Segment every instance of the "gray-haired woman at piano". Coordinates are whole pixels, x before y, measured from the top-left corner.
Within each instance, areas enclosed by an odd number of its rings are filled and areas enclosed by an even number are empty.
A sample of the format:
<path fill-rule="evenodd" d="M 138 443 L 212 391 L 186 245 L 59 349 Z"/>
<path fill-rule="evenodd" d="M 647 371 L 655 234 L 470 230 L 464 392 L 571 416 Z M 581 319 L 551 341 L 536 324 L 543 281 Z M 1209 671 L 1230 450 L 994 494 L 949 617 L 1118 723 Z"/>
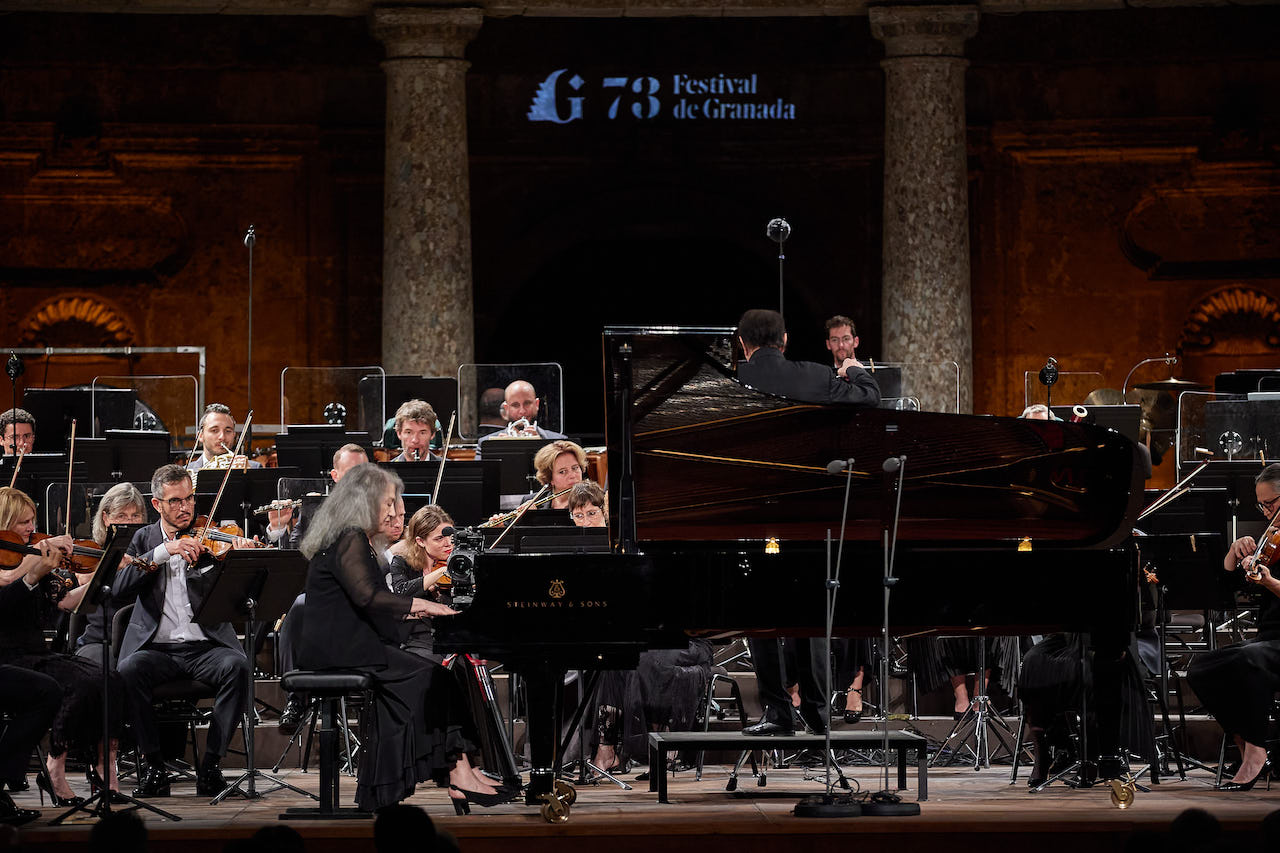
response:
<path fill-rule="evenodd" d="M 353 669 L 369 673 L 373 677 L 378 738 L 366 742 L 357 780 L 356 804 L 369 811 L 399 802 L 413 794 L 416 783 L 431 778 L 427 696 L 431 678 L 420 659 L 398 648 L 405 636 L 408 620 L 455 613 L 450 607 L 424 599 L 399 596 L 386 587 L 386 568 L 380 557 L 402 506 L 403 483 L 396 474 L 374 466 L 364 464 L 346 473 L 312 520 L 299 550 L 311 560 L 307 583 L 307 615 L 303 625 L 300 665 L 308 669 Z M 495 794 L 471 780 L 450 795 L 461 814 L 470 791 L 486 796 Z"/>
<path fill-rule="evenodd" d="M 1224 560 L 1224 569 L 1229 572 L 1240 569 L 1247 583 L 1261 591 L 1256 637 L 1253 641 L 1220 649 L 1197 656 L 1189 668 L 1188 679 L 1198 698 L 1240 749 L 1241 762 L 1235 777 L 1219 786 L 1220 791 L 1247 791 L 1271 769 L 1266 749 L 1269 718 L 1276 692 L 1280 690 L 1280 581 L 1267 566 L 1254 560 L 1258 547 L 1253 537 L 1246 536 L 1234 541 Z M 1258 507 L 1265 517 L 1274 519 L 1280 508 L 1280 464 L 1272 463 L 1255 478 L 1255 495 Z"/>

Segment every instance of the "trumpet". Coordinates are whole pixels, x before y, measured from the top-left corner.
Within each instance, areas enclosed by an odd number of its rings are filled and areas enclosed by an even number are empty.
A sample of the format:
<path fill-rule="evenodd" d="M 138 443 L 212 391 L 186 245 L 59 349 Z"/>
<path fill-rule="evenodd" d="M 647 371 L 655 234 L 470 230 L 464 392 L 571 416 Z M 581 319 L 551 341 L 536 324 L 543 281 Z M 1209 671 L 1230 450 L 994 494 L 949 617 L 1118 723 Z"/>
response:
<path fill-rule="evenodd" d="M 531 421 L 523 417 L 509 423 L 506 429 L 506 435 L 513 437 L 517 437 L 525 435 L 527 430 L 531 430 L 536 433 L 537 429 L 536 421 Z"/>
<path fill-rule="evenodd" d="M 278 511 L 282 511 L 288 509 L 298 509 L 302 504 L 302 499 L 282 499 L 273 501 L 252 511 L 255 515 Z"/>
<path fill-rule="evenodd" d="M 552 501 L 557 498 L 567 494 L 573 489 L 571 487 L 535 500 L 532 504 L 492 518 L 478 525 L 479 528 L 485 528 L 503 526 L 510 521 L 529 509 L 533 509 Z"/>

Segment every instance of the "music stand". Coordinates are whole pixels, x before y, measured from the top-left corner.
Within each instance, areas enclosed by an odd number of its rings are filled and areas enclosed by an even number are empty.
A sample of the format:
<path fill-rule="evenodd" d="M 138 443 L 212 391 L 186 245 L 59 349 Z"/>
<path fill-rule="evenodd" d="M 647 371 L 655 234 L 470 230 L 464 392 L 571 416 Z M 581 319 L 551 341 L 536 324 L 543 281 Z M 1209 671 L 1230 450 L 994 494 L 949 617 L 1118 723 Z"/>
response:
<path fill-rule="evenodd" d="M 248 685 L 247 704 L 243 710 L 246 747 L 246 767 L 244 772 L 209 803 L 216 804 L 234 792 L 248 799 L 255 799 L 283 787 L 317 800 L 317 796 L 256 768 L 254 752 L 255 707 L 254 642 L 257 633 L 259 611 L 277 616 L 285 613 L 304 584 L 307 562 L 298 551 L 288 550 L 248 548 L 230 550 L 221 561 L 222 566 L 195 616 L 197 624 L 211 628 L 219 624 L 240 620 L 244 621 L 244 650 L 248 663 L 246 674 Z M 256 781 L 260 776 L 275 786 L 260 793 L 256 788 Z M 247 782 L 247 789 L 240 787 Z"/>
<path fill-rule="evenodd" d="M 145 525 L 110 525 L 103 554 L 74 613 L 87 615 L 100 605 L 103 609 L 103 624 L 109 628 L 111 624 L 111 585 L 114 581 L 120 563 L 135 532 Z M 109 789 L 108 781 L 97 776 L 96 770 L 90 761 L 88 772 L 97 791 L 84 801 L 50 821 L 50 825 L 57 825 L 80 810 L 101 819 L 111 813 L 113 803 L 126 805 L 131 810 L 143 808 L 173 821 L 180 821 L 180 817 L 145 802 Z M 109 691 L 111 642 L 108 635 L 102 644 L 101 675 L 102 715 L 102 736 L 101 745 L 104 767 L 110 759 L 110 712 Z"/>

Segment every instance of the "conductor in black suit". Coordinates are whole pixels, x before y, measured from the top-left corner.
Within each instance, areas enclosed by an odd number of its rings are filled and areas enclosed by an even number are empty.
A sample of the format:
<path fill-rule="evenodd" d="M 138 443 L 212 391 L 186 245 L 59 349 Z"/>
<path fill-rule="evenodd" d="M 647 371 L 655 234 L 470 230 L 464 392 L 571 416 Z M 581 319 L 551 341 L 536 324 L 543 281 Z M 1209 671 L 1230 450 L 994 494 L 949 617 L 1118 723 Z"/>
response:
<path fill-rule="evenodd" d="M 160 520 L 137 531 L 127 550 L 128 555 L 148 558 L 160 567 L 154 572 L 142 572 L 134 562 L 119 571 L 113 592 L 116 600 L 123 603 L 137 597 L 120 651 L 119 673 L 124 681 L 139 751 L 145 760 L 135 797 L 166 797 L 171 792 L 151 697 L 156 685 L 181 679 L 196 679 L 217 689 L 207 740 L 206 751 L 197 774 L 197 794 L 214 797 L 227 786 L 219 768 L 237 722 L 246 709 L 248 662 L 230 623 L 202 627 L 193 621 L 218 569 L 196 565 L 202 551 L 194 538 L 180 538 L 195 522 L 195 493 L 190 473 L 180 465 L 164 465 L 152 477 L 152 505 L 160 513 Z"/>
<path fill-rule="evenodd" d="M 738 364 L 738 381 L 757 390 L 804 402 L 829 404 L 842 403 L 873 407 L 880 402 L 880 393 L 873 377 L 854 358 L 846 358 L 838 369 L 812 362 L 789 361 L 784 354 L 787 338 L 783 317 L 775 311 L 754 308 L 744 314 L 738 323 L 738 338 L 746 359 Z M 791 734 L 794 730 L 790 698 L 785 689 L 785 683 L 780 640 L 750 640 L 750 644 L 763 711 L 761 720 L 745 730 L 751 734 Z M 825 733 L 830 712 L 822 675 L 828 665 L 829 649 L 825 639 L 796 639 L 796 674 L 801 696 L 800 714 L 804 722 L 817 734 Z"/>

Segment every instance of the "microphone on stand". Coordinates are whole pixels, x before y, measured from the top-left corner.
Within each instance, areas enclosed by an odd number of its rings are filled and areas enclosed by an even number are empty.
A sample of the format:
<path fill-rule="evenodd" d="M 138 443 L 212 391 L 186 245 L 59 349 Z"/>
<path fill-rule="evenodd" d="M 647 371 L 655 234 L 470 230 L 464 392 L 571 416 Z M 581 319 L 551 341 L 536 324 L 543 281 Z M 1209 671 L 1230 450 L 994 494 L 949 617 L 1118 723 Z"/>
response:
<path fill-rule="evenodd" d="M 252 249 L 254 247 L 256 240 L 255 226 L 251 224 L 248 228 L 243 241 L 246 248 Z"/>
<path fill-rule="evenodd" d="M 837 475 L 843 472 L 851 471 L 855 462 L 852 457 L 847 459 L 837 459 L 833 460 L 826 465 L 826 470 L 828 474 Z"/>
<path fill-rule="evenodd" d="M 767 225 L 766 233 L 769 238 L 780 244 L 784 243 L 789 237 L 791 232 L 791 225 L 784 219 L 780 217 L 772 219 Z"/>
<path fill-rule="evenodd" d="M 905 455 L 888 457 L 882 464 L 882 470 L 886 473 L 897 473 L 907 459 Z"/>

